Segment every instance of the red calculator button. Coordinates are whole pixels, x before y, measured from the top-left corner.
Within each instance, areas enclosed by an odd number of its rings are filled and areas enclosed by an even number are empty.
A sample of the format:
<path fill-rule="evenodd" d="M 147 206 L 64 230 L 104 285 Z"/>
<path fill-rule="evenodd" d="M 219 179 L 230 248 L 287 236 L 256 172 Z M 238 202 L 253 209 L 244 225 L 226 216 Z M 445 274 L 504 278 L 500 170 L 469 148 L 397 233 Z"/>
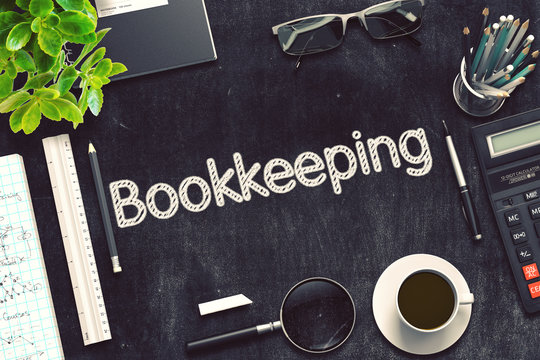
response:
<path fill-rule="evenodd" d="M 526 265 L 522 267 L 522 268 L 525 278 L 527 281 L 538 277 L 540 276 L 536 263 L 531 263 L 533 264 Z"/>
<path fill-rule="evenodd" d="M 530 293 L 532 298 L 535 298 L 540 297 L 540 281 L 533 283 L 528 285 Z"/>

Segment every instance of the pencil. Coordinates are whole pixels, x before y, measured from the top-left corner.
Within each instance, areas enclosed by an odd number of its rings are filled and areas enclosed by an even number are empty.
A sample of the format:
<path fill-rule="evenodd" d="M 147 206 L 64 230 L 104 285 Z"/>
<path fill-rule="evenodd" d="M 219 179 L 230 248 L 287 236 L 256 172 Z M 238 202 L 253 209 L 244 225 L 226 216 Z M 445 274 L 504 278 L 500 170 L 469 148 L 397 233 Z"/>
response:
<path fill-rule="evenodd" d="M 470 42 L 470 31 L 468 27 L 463 28 L 463 50 L 466 63 L 466 76 L 469 83 L 469 85 L 472 81 L 472 76 L 473 74 L 471 70 L 471 54 L 470 47 L 471 49 Z"/>
<path fill-rule="evenodd" d="M 524 77 L 533 71 L 534 71 L 535 67 L 535 64 L 531 64 L 511 78 L 510 81 L 512 81 L 520 77 Z"/>
<path fill-rule="evenodd" d="M 472 73 L 476 73 L 479 63 L 484 51 L 486 46 L 486 42 L 487 42 L 490 35 L 490 26 L 489 26 L 484 29 L 483 36 L 482 36 L 478 46 L 477 47 L 475 56 L 472 65 L 471 64 Z"/>
<path fill-rule="evenodd" d="M 530 34 L 522 43 L 518 49 L 521 48 L 523 48 L 529 45 L 533 42 L 535 38 L 534 35 Z"/>
<path fill-rule="evenodd" d="M 503 85 L 509 80 L 511 79 L 511 77 L 508 73 L 501 78 L 499 80 L 492 84 L 492 86 L 497 87 L 499 87 Z"/>
<path fill-rule="evenodd" d="M 483 34 L 488 23 L 489 13 L 489 8 L 485 7 L 482 12 L 482 16 L 483 16 L 481 27 L 479 29 L 477 38 L 476 43 L 476 48 L 475 46 L 476 51 L 479 48 L 482 41 Z"/>
<path fill-rule="evenodd" d="M 539 50 L 537 50 L 532 53 L 532 55 L 530 52 L 521 64 L 516 70 L 515 68 L 515 72 L 518 73 L 528 66 L 534 64 L 539 55 Z"/>
<path fill-rule="evenodd" d="M 512 65 L 516 70 L 522 62 L 530 51 L 530 46 L 528 46 L 518 55 Z"/>
<path fill-rule="evenodd" d="M 116 245 L 112 228 L 103 185 L 96 151 L 91 141 L 89 144 L 89 154 L 91 167 L 99 203 L 107 241 L 114 273 L 117 273 L 122 271 L 119 260 Z"/>
<path fill-rule="evenodd" d="M 502 57 L 506 54 L 506 50 L 518 28 L 519 28 L 520 23 L 520 19 L 516 19 L 513 23 L 508 32 L 505 40 L 503 44 L 502 49 L 498 57 L 497 64 L 496 68 L 494 69 L 498 70 L 504 67 L 501 63 Z"/>
<path fill-rule="evenodd" d="M 504 51 L 503 46 L 509 29 L 505 26 L 507 22 L 503 22 L 504 25 L 499 28 L 498 34 L 494 42 L 492 53 L 491 52 L 490 57 L 489 64 L 486 70 L 486 76 L 490 76 L 493 74 L 495 67 L 498 63 L 499 59 L 499 55 Z"/>
<path fill-rule="evenodd" d="M 526 20 L 521 26 L 517 32 L 506 53 L 503 57 L 500 63 L 500 67 L 506 66 L 516 50 L 522 39 L 528 29 L 529 24 L 529 20 Z"/>
<path fill-rule="evenodd" d="M 487 84 L 493 83 L 494 82 L 501 78 L 505 75 L 511 73 L 514 69 L 513 65 L 508 65 L 507 67 L 501 70 L 500 70 L 484 81 Z"/>
<path fill-rule="evenodd" d="M 512 90 L 519 85 L 525 82 L 525 77 L 521 77 L 511 81 L 500 88 L 500 90 L 505 91 L 510 91 Z"/>
<path fill-rule="evenodd" d="M 490 35 L 485 47 L 483 54 L 478 66 L 476 74 L 476 81 L 482 81 L 483 76 L 486 71 L 489 64 L 489 57 L 492 50 L 493 50 L 494 40 L 496 38 L 499 27 L 498 22 L 492 25 L 493 32 Z M 491 74 L 487 75 L 491 77 Z"/>

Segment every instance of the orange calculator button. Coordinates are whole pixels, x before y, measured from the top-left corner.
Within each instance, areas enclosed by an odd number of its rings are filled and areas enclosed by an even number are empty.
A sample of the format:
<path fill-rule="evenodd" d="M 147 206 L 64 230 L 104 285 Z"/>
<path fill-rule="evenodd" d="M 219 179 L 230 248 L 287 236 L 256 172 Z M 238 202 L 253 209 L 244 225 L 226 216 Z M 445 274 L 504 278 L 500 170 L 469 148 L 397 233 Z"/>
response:
<path fill-rule="evenodd" d="M 533 283 L 528 285 L 530 293 L 532 298 L 535 298 L 540 297 L 540 281 Z"/>
<path fill-rule="evenodd" d="M 530 280 L 536 278 L 540 276 L 536 263 L 531 263 L 533 264 L 526 265 L 522 267 L 523 272 L 524 274 L 525 280 Z"/>

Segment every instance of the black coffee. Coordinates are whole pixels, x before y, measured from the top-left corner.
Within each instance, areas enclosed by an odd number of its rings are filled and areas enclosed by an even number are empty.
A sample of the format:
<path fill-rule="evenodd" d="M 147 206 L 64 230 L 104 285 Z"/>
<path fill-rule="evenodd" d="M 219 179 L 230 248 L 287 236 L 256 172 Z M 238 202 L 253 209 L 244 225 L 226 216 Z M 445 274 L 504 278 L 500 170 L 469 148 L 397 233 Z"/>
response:
<path fill-rule="evenodd" d="M 453 312 L 455 303 L 454 294 L 451 287 L 445 279 L 438 275 L 430 272 L 419 272 L 408 277 L 403 283 L 398 294 L 398 305 L 401 313 L 408 323 L 418 328 L 426 330 L 434 329 L 444 324 L 449 319 Z"/>

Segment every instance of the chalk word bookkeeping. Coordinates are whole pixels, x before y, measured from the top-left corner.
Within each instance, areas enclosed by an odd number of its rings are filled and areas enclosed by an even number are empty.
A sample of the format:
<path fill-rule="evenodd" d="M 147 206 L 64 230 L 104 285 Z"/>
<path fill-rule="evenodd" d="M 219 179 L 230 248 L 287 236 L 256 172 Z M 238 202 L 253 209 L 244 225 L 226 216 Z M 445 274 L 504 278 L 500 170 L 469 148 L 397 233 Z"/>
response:
<path fill-rule="evenodd" d="M 369 175 L 372 168 L 376 172 L 382 172 L 382 166 L 379 154 L 380 147 L 387 149 L 393 166 L 399 168 L 402 162 L 401 158 L 412 166 L 405 168 L 408 175 L 417 177 L 426 175 L 432 169 L 432 158 L 425 132 L 421 127 L 415 130 L 408 130 L 402 133 L 397 144 L 389 136 L 379 136 L 375 138 L 368 138 L 366 142 L 367 148 L 361 140 L 362 134 L 358 131 L 353 131 L 354 148 L 342 145 L 324 148 L 322 157 L 310 150 L 299 154 L 293 163 L 281 158 L 270 159 L 263 167 L 263 182 L 253 180 L 262 167 L 257 161 L 247 170 L 240 153 L 233 153 L 234 168 L 228 168 L 224 173 L 219 174 L 215 159 L 209 157 L 206 161 L 209 180 L 198 176 L 190 176 L 182 180 L 177 189 L 167 183 L 157 183 L 149 188 L 144 201 L 139 198 L 139 189 L 136 183 L 130 180 L 120 180 L 109 184 L 117 223 L 120 228 L 134 226 L 142 222 L 148 213 L 159 219 L 168 219 L 175 215 L 181 205 L 187 210 L 193 212 L 203 212 L 214 201 L 218 207 L 224 206 L 226 199 L 238 203 L 251 200 L 252 192 L 267 198 L 272 193 L 282 194 L 292 191 L 298 184 L 308 187 L 316 187 L 328 180 L 335 194 L 342 194 L 342 183 L 355 175 L 359 167 L 364 175 Z M 157 206 L 156 195 L 162 191 L 168 198 L 168 209 L 161 209 Z M 408 146 L 411 140 L 417 140 L 420 150 L 418 154 L 412 155 Z M 134 216 L 126 217 L 125 207 L 134 207 L 136 211 Z M 345 166 L 337 166 L 336 157 L 339 153 L 344 160 Z M 199 196 L 194 196 L 193 189 L 199 192 Z M 237 186 L 230 187 L 236 181 Z"/>

